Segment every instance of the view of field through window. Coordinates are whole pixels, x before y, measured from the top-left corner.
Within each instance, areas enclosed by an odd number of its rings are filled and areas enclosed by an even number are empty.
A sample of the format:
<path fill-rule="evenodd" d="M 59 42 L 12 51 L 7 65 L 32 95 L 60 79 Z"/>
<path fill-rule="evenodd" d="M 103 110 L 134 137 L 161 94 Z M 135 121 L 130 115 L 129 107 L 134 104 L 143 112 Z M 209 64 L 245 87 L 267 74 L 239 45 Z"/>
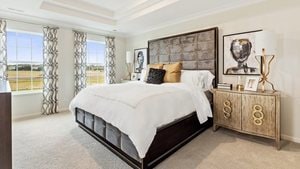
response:
<path fill-rule="evenodd" d="M 7 53 L 8 65 L 7 69 L 8 77 L 12 91 L 17 91 L 40 90 L 43 88 L 43 39 L 42 34 L 32 33 L 13 31 L 7 31 Z M 87 41 L 87 84 L 90 85 L 95 84 L 104 83 L 104 67 L 105 43 L 101 41 Z"/>
<path fill-rule="evenodd" d="M 104 83 L 104 76 L 105 52 L 105 43 L 100 41 L 92 41 L 88 40 L 87 43 L 87 71 L 86 69 L 87 77 L 87 85 L 97 84 L 102 83 Z"/>
<path fill-rule="evenodd" d="M 43 75 L 43 65 L 42 67 L 43 59 L 43 39 L 42 34 L 13 31 L 7 31 L 7 59 L 8 65 L 7 69 L 8 77 L 12 91 L 37 90 L 42 89 L 43 83 L 42 79 Z"/>

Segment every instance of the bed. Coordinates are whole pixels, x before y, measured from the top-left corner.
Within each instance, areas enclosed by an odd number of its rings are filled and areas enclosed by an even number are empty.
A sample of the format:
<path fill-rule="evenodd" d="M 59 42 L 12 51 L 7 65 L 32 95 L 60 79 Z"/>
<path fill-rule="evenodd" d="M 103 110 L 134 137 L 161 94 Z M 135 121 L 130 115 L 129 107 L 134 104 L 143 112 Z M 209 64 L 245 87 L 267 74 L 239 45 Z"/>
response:
<path fill-rule="evenodd" d="M 87 111 L 90 107 L 78 106 L 74 108 L 76 122 L 78 123 L 80 127 L 108 148 L 131 166 L 134 168 L 138 168 L 145 169 L 152 168 L 202 132 L 203 131 L 212 125 L 212 117 L 200 124 L 198 111 L 191 112 L 172 121 L 156 128 L 155 134 L 145 152 L 137 145 L 137 141 L 133 139 L 132 134 L 125 132 L 123 128 L 119 129 L 117 124 L 114 125 L 103 119 L 108 119 L 107 116 L 100 116 L 94 112 L 92 113 Z M 211 28 L 209 29 L 167 37 L 148 41 L 148 63 L 161 63 L 166 64 L 181 61 L 184 70 L 207 70 L 214 74 L 215 78 L 213 82 L 214 87 L 218 81 L 218 70 L 217 68 L 218 62 L 217 58 L 218 54 L 218 28 Z M 208 99 L 212 101 L 211 94 L 206 92 Z M 97 96 L 102 98 L 105 94 Z M 134 104 L 130 102 L 126 102 L 126 104 Z M 165 112 L 157 112 L 161 114 Z M 96 92 L 91 90 L 91 93 Z M 125 100 L 122 100 L 123 105 Z M 145 132 L 148 131 L 145 127 Z"/>

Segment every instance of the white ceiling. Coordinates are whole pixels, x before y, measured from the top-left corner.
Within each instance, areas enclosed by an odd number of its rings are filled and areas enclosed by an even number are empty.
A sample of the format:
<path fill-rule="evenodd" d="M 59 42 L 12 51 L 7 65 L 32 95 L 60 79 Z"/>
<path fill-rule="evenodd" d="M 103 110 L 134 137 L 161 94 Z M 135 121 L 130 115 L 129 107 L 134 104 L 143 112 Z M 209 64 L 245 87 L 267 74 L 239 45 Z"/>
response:
<path fill-rule="evenodd" d="M 66 25 L 70 27 L 85 29 L 85 28 L 110 32 L 116 30 L 119 34 L 128 35 L 136 34 L 149 31 L 154 29 L 172 24 L 174 24 L 199 17 L 226 11 L 260 2 L 265 0 L 179 0 L 0 0 L 0 17 L 19 20 L 24 19 L 36 21 L 46 21 L 51 24 L 62 25 Z"/>

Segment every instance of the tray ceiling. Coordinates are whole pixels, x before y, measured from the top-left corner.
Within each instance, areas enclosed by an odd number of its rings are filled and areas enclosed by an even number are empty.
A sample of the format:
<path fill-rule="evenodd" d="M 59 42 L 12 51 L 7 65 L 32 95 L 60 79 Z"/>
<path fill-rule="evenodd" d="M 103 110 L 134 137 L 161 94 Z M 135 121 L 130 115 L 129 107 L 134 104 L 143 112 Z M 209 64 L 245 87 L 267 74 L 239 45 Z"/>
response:
<path fill-rule="evenodd" d="M 263 1 L 265 0 L 225 0 L 157 0 L 0 0 L 1 5 L 0 10 L 0 17 L 5 17 L 11 19 L 17 19 L 19 20 L 23 18 L 45 20 L 53 24 L 61 24 L 68 25 L 75 28 L 81 27 L 83 30 L 85 26 L 86 28 L 105 31 L 110 32 L 114 30 L 121 34 L 128 35 L 149 31 L 167 24 L 173 24 L 194 18 L 204 16 L 209 14 L 221 12 Z"/>

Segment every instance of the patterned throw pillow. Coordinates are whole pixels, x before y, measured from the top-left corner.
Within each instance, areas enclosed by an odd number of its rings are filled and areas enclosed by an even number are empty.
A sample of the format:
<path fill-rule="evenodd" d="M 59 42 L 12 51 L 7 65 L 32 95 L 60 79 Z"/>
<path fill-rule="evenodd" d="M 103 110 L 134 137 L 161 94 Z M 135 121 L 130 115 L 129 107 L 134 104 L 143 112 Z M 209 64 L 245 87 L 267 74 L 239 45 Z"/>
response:
<path fill-rule="evenodd" d="M 166 71 L 162 69 L 158 69 L 150 68 L 147 80 L 147 83 L 158 84 L 164 83 L 163 82 L 164 76 L 166 72 Z"/>

